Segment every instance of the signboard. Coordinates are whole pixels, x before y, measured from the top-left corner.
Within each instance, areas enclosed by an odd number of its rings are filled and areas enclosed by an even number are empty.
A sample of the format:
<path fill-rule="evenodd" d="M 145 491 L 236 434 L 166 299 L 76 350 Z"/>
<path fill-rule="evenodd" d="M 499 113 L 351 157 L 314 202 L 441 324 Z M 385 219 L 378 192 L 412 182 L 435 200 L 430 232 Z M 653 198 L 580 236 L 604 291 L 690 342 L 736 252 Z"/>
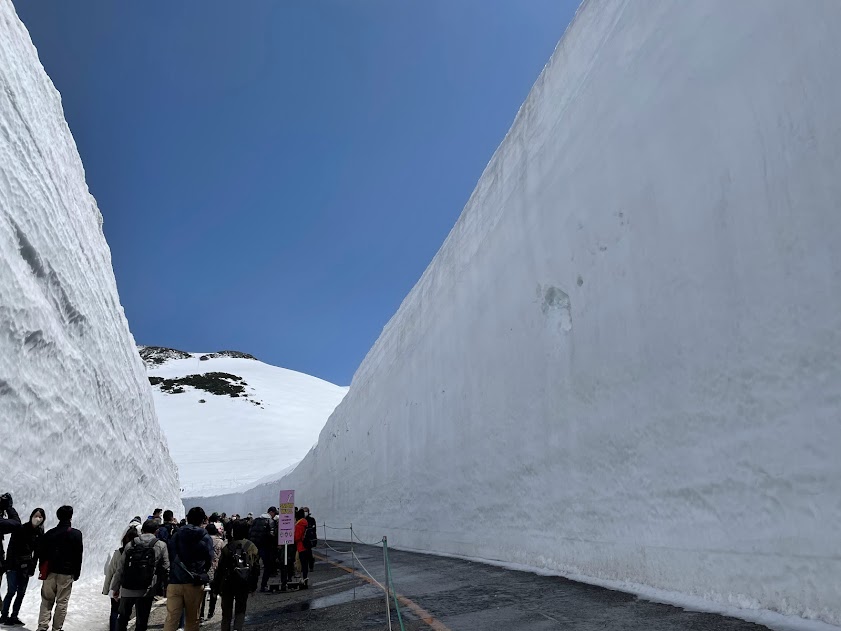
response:
<path fill-rule="evenodd" d="M 295 517 L 294 512 L 295 507 L 294 500 L 295 493 L 294 490 L 284 490 L 280 492 L 280 498 L 278 506 L 279 510 L 278 529 L 278 545 L 290 544 L 294 544 Z"/>

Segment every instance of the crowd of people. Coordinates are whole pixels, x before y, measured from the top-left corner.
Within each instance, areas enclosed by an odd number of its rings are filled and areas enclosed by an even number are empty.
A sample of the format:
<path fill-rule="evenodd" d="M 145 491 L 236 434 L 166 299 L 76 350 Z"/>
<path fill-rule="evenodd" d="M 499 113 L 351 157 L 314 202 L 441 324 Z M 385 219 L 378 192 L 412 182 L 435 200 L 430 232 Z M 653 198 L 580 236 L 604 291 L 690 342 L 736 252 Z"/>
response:
<path fill-rule="evenodd" d="M 279 592 L 287 592 L 290 588 L 309 589 L 309 572 L 314 569 L 313 548 L 317 546 L 317 525 L 308 508 L 295 509 L 294 544 L 279 545 L 279 511 L 273 506 L 257 518 L 250 513 L 245 517 L 214 513 L 208 517 L 202 507 L 192 507 L 180 523 L 171 510 L 156 509 L 144 520 L 137 516 L 130 520 L 106 566 L 103 593 L 111 602 L 110 631 L 125 631 L 133 615 L 136 631 L 146 631 L 155 599 L 166 599 L 166 618 L 163 631 L 198 631 L 201 623 L 214 617 L 220 599 L 222 631 L 243 631 L 248 598 L 258 590 L 266 593 L 273 577 L 280 575 Z M 7 589 L 3 599 L 0 625 L 9 626 L 25 625 L 18 617 L 30 578 L 38 571 L 42 584 L 38 631 L 62 631 L 73 584 L 81 575 L 83 553 L 82 532 L 72 527 L 73 507 L 63 505 L 57 512 L 58 526 L 44 532 L 45 510 L 36 507 L 28 522 L 21 522 L 10 493 L 0 496 L 0 577 L 5 576 Z M 10 535 L 8 549 L 3 548 L 5 535 Z"/>

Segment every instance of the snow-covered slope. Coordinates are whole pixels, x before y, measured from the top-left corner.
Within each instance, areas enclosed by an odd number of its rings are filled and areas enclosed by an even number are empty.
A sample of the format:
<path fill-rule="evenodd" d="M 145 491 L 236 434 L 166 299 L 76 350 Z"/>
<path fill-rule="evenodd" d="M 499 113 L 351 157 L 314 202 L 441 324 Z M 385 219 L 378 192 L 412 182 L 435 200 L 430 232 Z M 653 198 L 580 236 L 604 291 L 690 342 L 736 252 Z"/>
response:
<path fill-rule="evenodd" d="M 589 0 L 582 7 L 484 173 L 454 230 L 358 370 L 349 393 L 320 435 L 319 444 L 279 486 L 290 488 L 327 523 L 354 525 L 367 540 L 387 534 L 393 545 L 505 561 L 581 576 L 681 592 L 714 603 L 768 609 L 841 625 L 841 149 L 841 3 L 776 0 L 637 1 Z"/>
<path fill-rule="evenodd" d="M 25 518 L 37 506 L 46 508 L 49 528 L 55 524 L 55 510 L 65 502 L 75 507 L 74 523 L 84 532 L 86 545 L 83 577 L 100 581 L 104 557 L 113 549 L 128 519 L 137 514 L 145 515 L 158 505 L 181 509 L 176 471 L 159 428 L 145 374 L 119 300 L 108 246 L 102 233 L 102 217 L 86 185 L 83 167 L 64 117 L 60 97 L 41 66 L 36 51 L 9 0 L 0 0 L 0 431 L 0 492 L 11 491 L 18 509 Z"/>
<path fill-rule="evenodd" d="M 326 420 L 349 390 L 310 376 L 270 365 L 234 352 L 206 354 L 140 347 L 152 381 L 156 410 L 179 470 L 184 496 L 215 495 L 248 487 L 299 462 L 315 443 Z M 183 379 L 192 375 L 205 376 L 188 384 Z"/>

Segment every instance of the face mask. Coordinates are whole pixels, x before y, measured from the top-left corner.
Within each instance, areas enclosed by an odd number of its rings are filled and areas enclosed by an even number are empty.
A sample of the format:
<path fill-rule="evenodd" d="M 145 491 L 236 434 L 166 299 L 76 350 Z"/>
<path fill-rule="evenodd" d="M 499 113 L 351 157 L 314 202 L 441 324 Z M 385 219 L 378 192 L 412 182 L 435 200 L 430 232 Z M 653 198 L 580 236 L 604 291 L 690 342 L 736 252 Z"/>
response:
<path fill-rule="evenodd" d="M 40 526 L 43 521 L 43 518 L 38 516 L 34 516 L 31 520 L 32 525 L 36 527 Z"/>

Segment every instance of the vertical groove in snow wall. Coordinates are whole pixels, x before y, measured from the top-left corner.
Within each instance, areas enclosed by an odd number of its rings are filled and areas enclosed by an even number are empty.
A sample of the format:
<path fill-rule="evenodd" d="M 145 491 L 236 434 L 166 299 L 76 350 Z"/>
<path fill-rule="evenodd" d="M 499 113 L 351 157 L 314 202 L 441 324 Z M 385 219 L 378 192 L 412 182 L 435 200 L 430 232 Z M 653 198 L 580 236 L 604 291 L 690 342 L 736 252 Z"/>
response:
<path fill-rule="evenodd" d="M 0 0 L 0 321 L 0 492 L 11 492 L 23 520 L 36 506 L 47 509 L 47 528 L 55 524 L 55 510 L 64 502 L 75 507 L 74 523 L 86 536 L 84 576 L 100 575 L 103 560 L 118 545 L 121 532 L 134 514 L 147 515 L 156 505 L 181 510 L 177 472 L 159 428 L 146 375 L 120 304 L 108 246 L 102 232 L 102 217 L 86 185 L 82 164 L 63 114 L 60 97 L 41 66 L 35 48 L 9 0 Z"/>

